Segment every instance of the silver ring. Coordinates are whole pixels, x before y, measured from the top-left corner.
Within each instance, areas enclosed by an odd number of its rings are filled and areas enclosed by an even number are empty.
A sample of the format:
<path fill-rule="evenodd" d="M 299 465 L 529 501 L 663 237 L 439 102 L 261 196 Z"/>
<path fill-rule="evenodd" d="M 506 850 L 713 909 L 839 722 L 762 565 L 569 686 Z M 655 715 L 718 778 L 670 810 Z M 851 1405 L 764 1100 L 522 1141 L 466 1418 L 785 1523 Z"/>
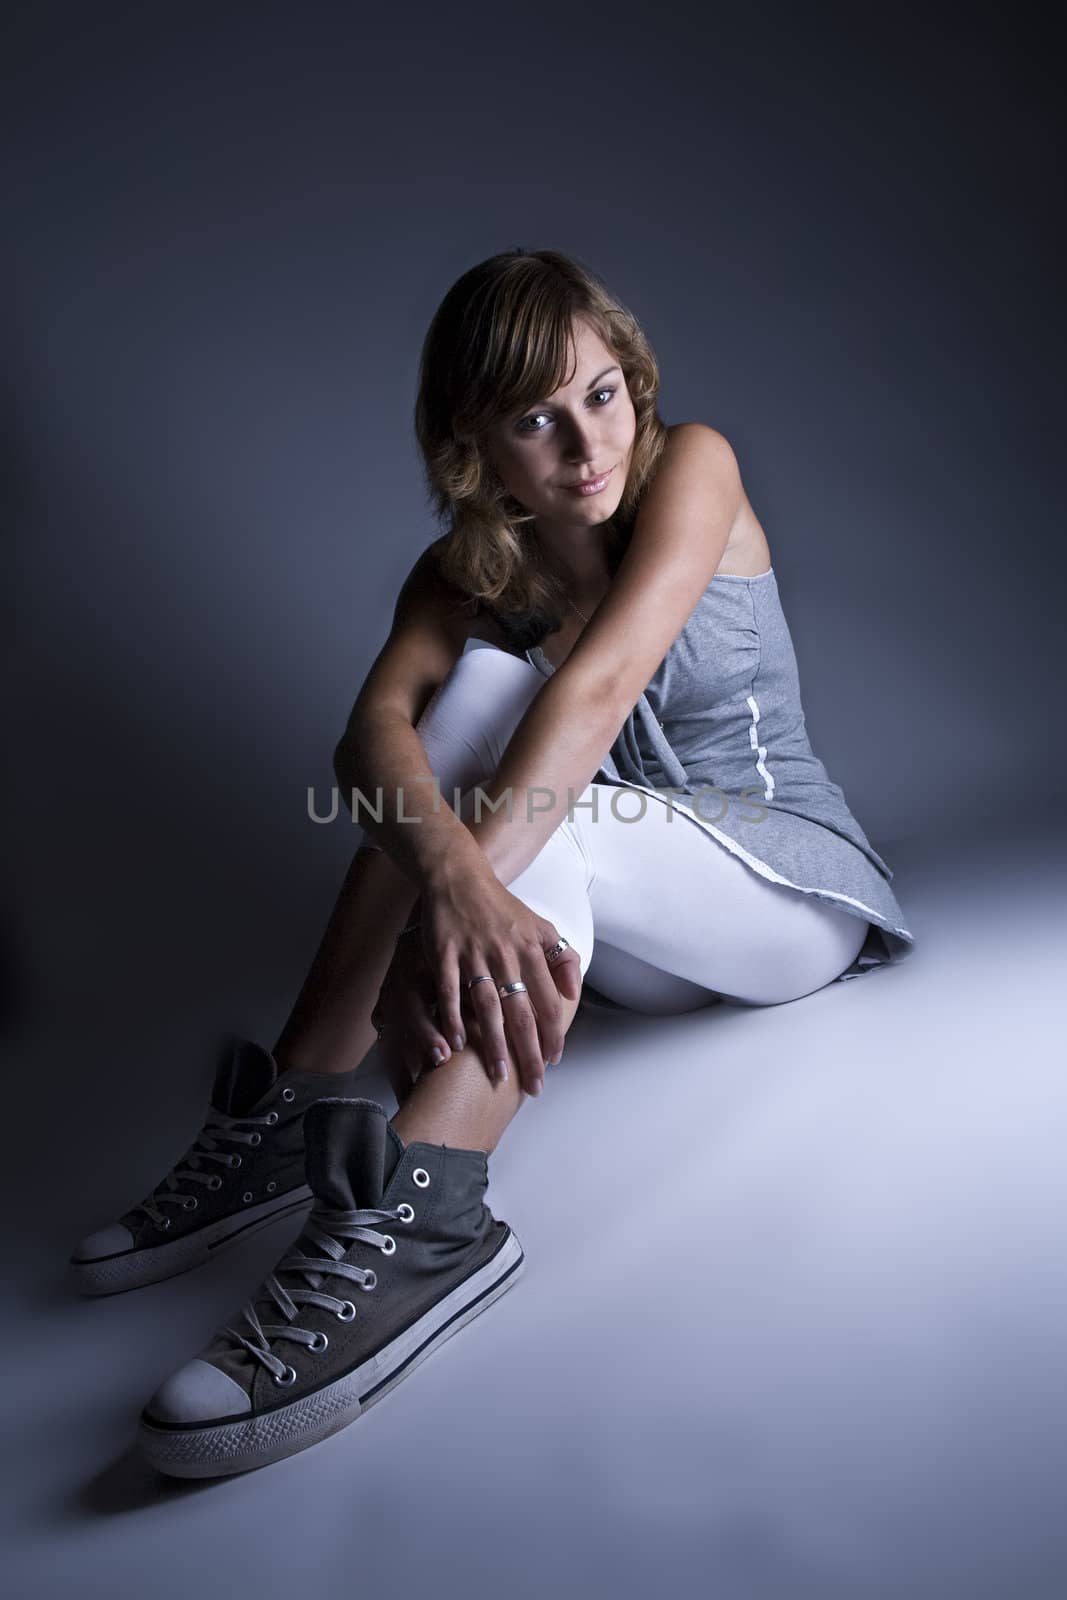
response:
<path fill-rule="evenodd" d="M 490 975 L 479 975 L 472 978 L 466 982 L 466 988 L 470 991 L 475 984 L 485 981 L 493 981 Z"/>
<path fill-rule="evenodd" d="M 514 994 L 528 992 L 527 987 L 524 982 L 520 980 L 515 982 L 498 986 L 498 993 L 501 998 L 507 997 Z"/>
<path fill-rule="evenodd" d="M 556 956 L 563 953 L 567 949 L 571 948 L 570 943 L 562 935 L 559 940 L 549 949 L 545 952 L 546 958 L 549 961 Z"/>

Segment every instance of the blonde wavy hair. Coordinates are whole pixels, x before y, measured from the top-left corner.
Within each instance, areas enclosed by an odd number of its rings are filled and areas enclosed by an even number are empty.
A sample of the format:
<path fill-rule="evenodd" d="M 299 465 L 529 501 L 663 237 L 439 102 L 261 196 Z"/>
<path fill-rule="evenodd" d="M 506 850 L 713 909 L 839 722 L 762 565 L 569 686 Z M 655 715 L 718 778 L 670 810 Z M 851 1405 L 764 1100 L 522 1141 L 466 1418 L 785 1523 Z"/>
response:
<path fill-rule="evenodd" d="M 566 606 L 562 584 L 539 558 L 531 513 L 507 492 L 486 456 L 484 443 L 489 423 L 539 401 L 569 380 L 565 370 L 573 354 L 572 321 L 579 316 L 594 326 L 622 369 L 635 412 L 636 429 L 629 473 L 619 508 L 604 526 L 609 569 L 614 574 L 625 552 L 643 492 L 652 479 L 668 434 L 658 413 L 659 369 L 653 350 L 633 314 L 580 262 L 556 251 L 515 248 L 490 257 L 464 273 L 448 291 L 432 319 L 421 352 L 414 419 L 429 495 L 440 520 L 450 525 L 437 554 L 440 574 L 475 615 L 482 605 L 494 615 L 521 649 L 559 628 Z"/>

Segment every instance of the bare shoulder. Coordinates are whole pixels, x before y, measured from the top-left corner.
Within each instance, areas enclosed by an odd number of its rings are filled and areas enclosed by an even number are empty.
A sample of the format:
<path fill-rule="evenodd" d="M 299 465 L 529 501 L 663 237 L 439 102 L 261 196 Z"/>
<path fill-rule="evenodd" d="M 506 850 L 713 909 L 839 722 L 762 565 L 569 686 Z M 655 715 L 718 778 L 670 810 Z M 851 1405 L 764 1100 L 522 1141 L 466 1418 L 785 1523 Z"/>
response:
<path fill-rule="evenodd" d="M 731 485 L 739 481 L 740 471 L 735 453 L 728 439 L 717 429 L 703 422 L 682 422 L 667 426 L 665 444 L 646 494 L 659 498 L 669 495 L 698 495 L 707 490 L 709 484 Z"/>
<path fill-rule="evenodd" d="M 702 421 L 673 424 L 667 431 L 669 438 L 683 441 L 684 452 L 672 451 L 676 460 L 683 459 L 705 461 L 735 483 L 738 491 L 738 506 L 716 576 L 761 576 L 772 566 L 772 557 L 768 541 L 741 479 L 740 464 L 730 442 L 721 431 Z"/>
<path fill-rule="evenodd" d="M 718 461 L 724 470 L 737 470 L 737 460 L 730 442 L 722 432 L 709 424 L 699 421 L 678 422 L 667 426 L 666 431 L 669 448 L 665 455 L 665 459 L 678 459 L 694 455 L 706 462 Z"/>
<path fill-rule="evenodd" d="M 708 422 L 670 422 L 666 436 L 672 440 L 679 440 L 692 450 L 717 451 L 723 456 L 733 456 L 733 447 L 727 438 Z"/>
<path fill-rule="evenodd" d="M 642 496 L 625 554 L 608 591 L 562 669 L 586 697 L 586 703 L 602 703 L 609 709 L 611 722 L 619 727 L 646 687 L 724 561 L 741 508 L 742 488 L 735 453 L 723 434 L 705 424 L 679 424 L 670 430 L 657 468 Z"/>
<path fill-rule="evenodd" d="M 647 524 L 656 523 L 660 531 L 666 531 L 666 517 L 643 510 L 646 506 L 659 508 L 669 506 L 675 510 L 682 505 L 695 513 L 709 497 L 736 500 L 740 476 L 739 467 L 732 445 L 720 431 L 702 421 L 671 424 L 666 430 L 666 439 L 651 479 L 642 496 L 643 521 Z"/>

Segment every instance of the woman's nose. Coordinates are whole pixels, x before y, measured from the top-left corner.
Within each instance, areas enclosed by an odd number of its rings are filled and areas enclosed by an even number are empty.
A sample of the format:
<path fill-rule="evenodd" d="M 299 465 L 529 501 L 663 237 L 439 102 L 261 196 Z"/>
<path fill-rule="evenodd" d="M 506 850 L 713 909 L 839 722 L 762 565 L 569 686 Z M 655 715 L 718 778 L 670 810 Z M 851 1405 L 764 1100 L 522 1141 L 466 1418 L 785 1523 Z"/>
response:
<path fill-rule="evenodd" d="M 574 424 L 565 440 L 564 449 L 564 458 L 569 461 L 595 461 L 597 456 L 597 430 L 591 425 L 582 426 Z"/>

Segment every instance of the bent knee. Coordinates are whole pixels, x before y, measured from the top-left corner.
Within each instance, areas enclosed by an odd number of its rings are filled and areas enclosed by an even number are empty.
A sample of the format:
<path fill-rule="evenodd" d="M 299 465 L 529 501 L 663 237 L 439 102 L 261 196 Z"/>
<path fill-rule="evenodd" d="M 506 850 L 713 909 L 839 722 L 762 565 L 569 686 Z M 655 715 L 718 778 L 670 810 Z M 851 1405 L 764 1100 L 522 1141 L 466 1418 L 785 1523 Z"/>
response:
<path fill-rule="evenodd" d="M 507 682 L 526 682 L 538 687 L 545 681 L 541 673 L 528 661 L 485 641 L 469 641 L 462 654 L 458 657 L 445 681 L 496 685 Z"/>
<path fill-rule="evenodd" d="M 490 644 L 479 644 L 478 648 L 466 650 L 456 661 L 425 709 L 417 725 L 420 736 L 440 723 L 443 732 L 462 731 L 474 746 L 482 748 L 495 765 L 520 721 L 545 680 L 532 664 Z"/>

